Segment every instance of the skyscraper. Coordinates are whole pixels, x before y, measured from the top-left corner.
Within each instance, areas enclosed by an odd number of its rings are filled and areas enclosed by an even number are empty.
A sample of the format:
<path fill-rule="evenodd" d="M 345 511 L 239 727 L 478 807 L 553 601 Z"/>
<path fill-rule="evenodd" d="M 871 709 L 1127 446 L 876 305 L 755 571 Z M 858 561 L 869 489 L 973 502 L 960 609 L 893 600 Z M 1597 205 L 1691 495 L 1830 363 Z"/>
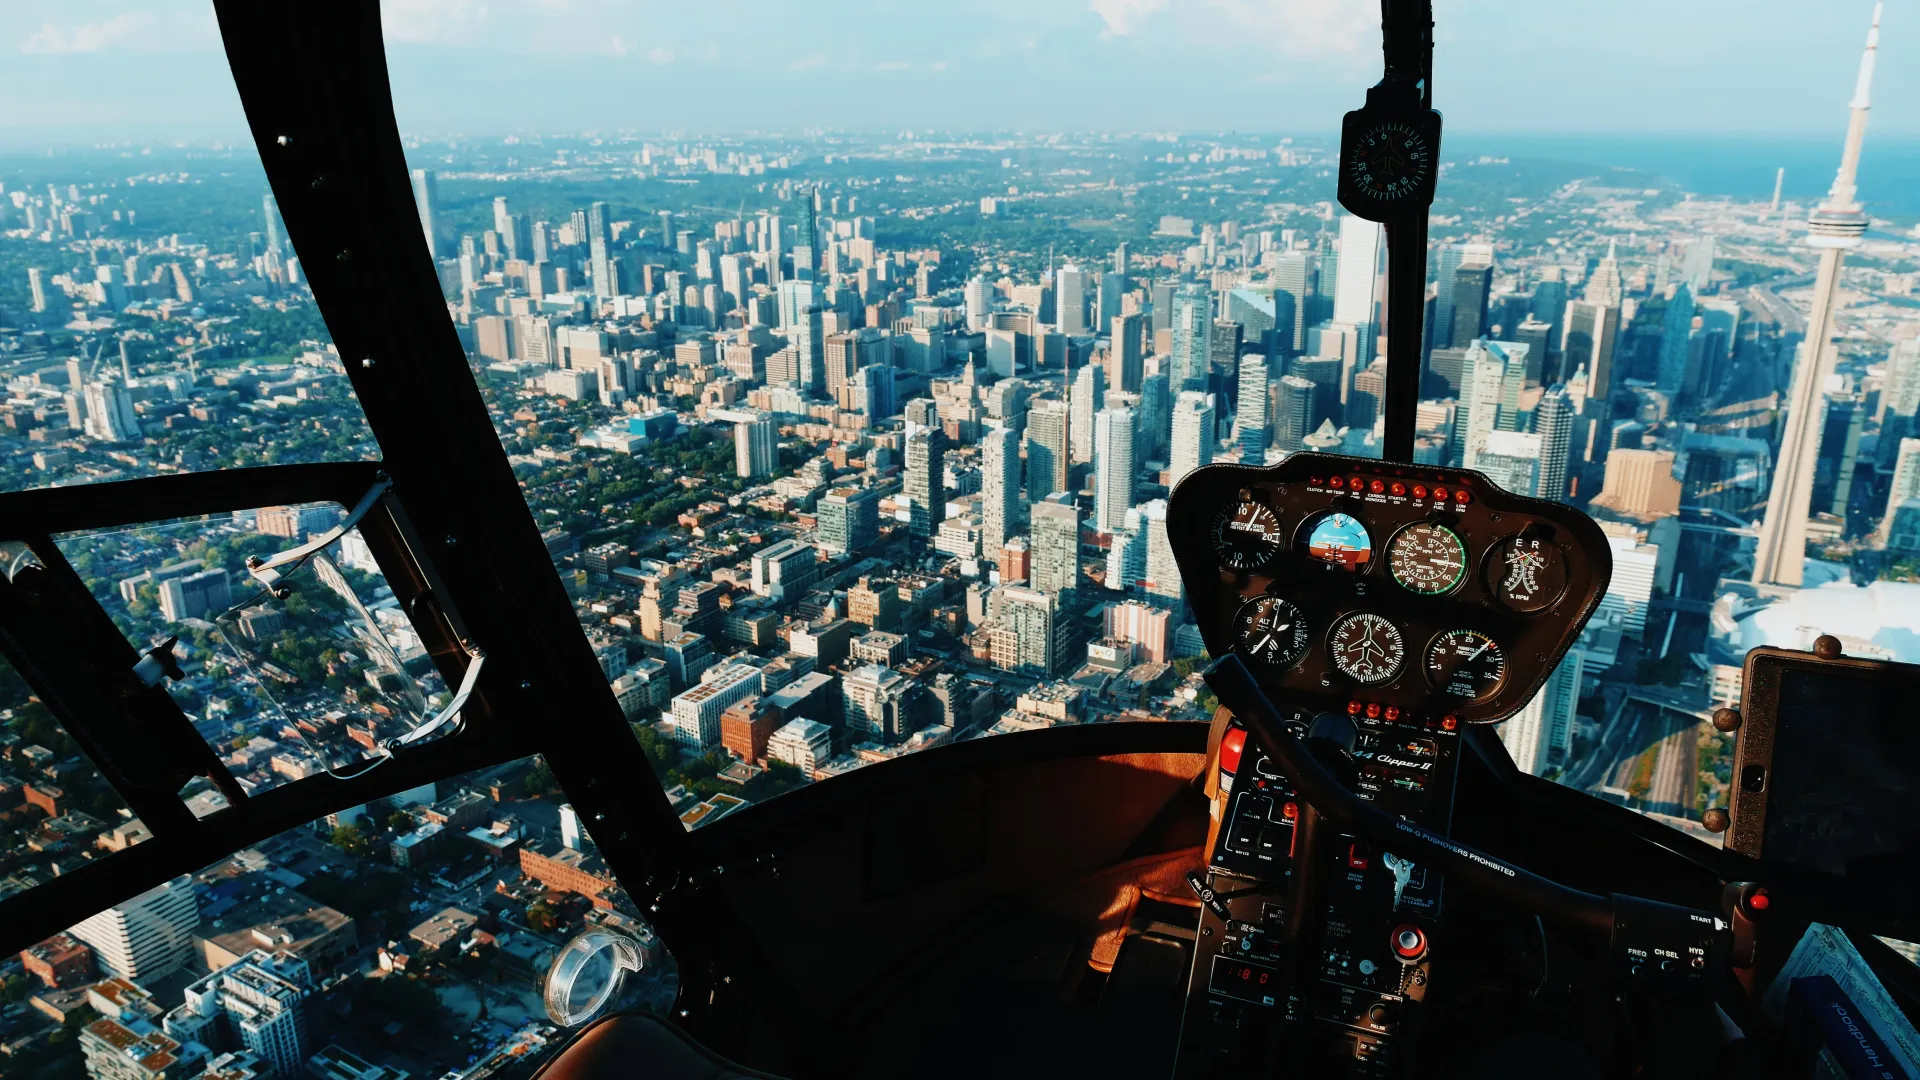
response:
<path fill-rule="evenodd" d="M 1510 343 L 1479 340 L 1468 349 L 1463 367 L 1461 395 L 1449 457 L 1450 462 L 1472 468 L 1490 433 L 1504 426 L 1500 423 L 1508 399 L 1517 399 L 1520 382 L 1524 380 L 1524 348 Z"/>
<path fill-rule="evenodd" d="M 275 197 L 270 191 L 263 195 L 263 214 L 267 251 L 276 255 L 282 254 L 284 250 L 284 228 Z"/>
<path fill-rule="evenodd" d="M 1168 480 L 1169 489 L 1174 489 L 1189 472 L 1212 462 L 1216 423 L 1213 395 L 1192 391 L 1181 392 L 1175 403 L 1172 421 L 1171 447 Z"/>
<path fill-rule="evenodd" d="M 310 1041 L 308 1003 L 315 988 L 309 964 L 291 953 L 272 954 L 256 948 L 231 964 L 197 980 L 184 989 L 184 1003 L 165 1017 L 168 1033 L 200 1035 L 211 1032 L 222 1018 L 238 1043 L 271 1067 L 275 1077 L 299 1077 L 307 1060 Z"/>
<path fill-rule="evenodd" d="M 1587 398 L 1603 405 L 1609 400 L 1612 388 L 1613 364 L 1620 314 L 1618 306 L 1608 306 L 1589 301 L 1574 301 L 1567 304 L 1561 350 L 1562 355 L 1561 370 L 1570 376 L 1583 367 L 1587 374 Z"/>
<path fill-rule="evenodd" d="M 817 512 L 817 546 L 831 554 L 846 555 L 863 551 L 878 540 L 877 496 L 869 489 L 846 487 L 833 489 L 819 501 Z"/>
<path fill-rule="evenodd" d="M 1692 293 L 1688 285 L 1683 282 L 1677 286 L 1663 317 L 1660 348 L 1655 387 L 1672 398 L 1678 396 L 1687 385 L 1688 365 L 1690 353 L 1690 337 L 1694 312 Z"/>
<path fill-rule="evenodd" d="M 1135 494 L 1135 413 L 1131 408 L 1102 409 L 1096 414 L 1094 460 L 1096 476 L 1096 496 L 1094 526 L 1099 532 L 1114 533 L 1124 528 L 1126 511 L 1132 506 Z"/>
<path fill-rule="evenodd" d="M 1272 388 L 1273 448 L 1289 454 L 1299 451 L 1305 437 L 1314 430 L 1314 404 L 1318 389 L 1310 379 L 1291 374 L 1282 377 Z"/>
<path fill-rule="evenodd" d="M 1610 241 L 1607 255 L 1600 260 L 1587 284 L 1583 295 L 1587 302 L 1614 308 L 1620 307 L 1623 296 L 1623 280 L 1618 266 L 1616 250 L 1618 242 Z"/>
<path fill-rule="evenodd" d="M 1449 345 L 1454 348 L 1464 348 L 1477 338 L 1488 332 L 1488 308 L 1493 272 L 1491 265 L 1472 263 L 1458 267 L 1451 282 L 1442 285 L 1450 289 L 1452 298 L 1452 320 Z"/>
<path fill-rule="evenodd" d="M 1292 374 L 1312 382 L 1316 388 L 1307 430 L 1312 431 L 1325 422 L 1331 422 L 1337 427 L 1342 425 L 1344 418 L 1341 400 L 1341 381 L 1345 366 L 1343 358 L 1336 356 L 1311 356 L 1295 358 L 1290 368 Z"/>
<path fill-rule="evenodd" d="M 1359 333 L 1358 362 L 1363 365 L 1371 360 L 1374 338 L 1375 290 L 1383 244 L 1383 231 L 1380 224 L 1350 215 L 1341 217 L 1339 256 L 1332 317 L 1333 321 L 1357 327 Z"/>
<path fill-rule="evenodd" d="M 1269 359 L 1260 353 L 1246 353 L 1241 356 L 1237 382 L 1237 399 L 1235 415 L 1235 439 L 1241 451 L 1241 460 L 1247 464 L 1258 465 L 1264 462 L 1270 439 L 1268 420 L 1268 384 L 1271 367 Z"/>
<path fill-rule="evenodd" d="M 1110 327 L 1107 380 L 1109 387 L 1131 393 L 1139 393 L 1144 372 L 1144 359 L 1142 347 L 1142 333 L 1145 317 L 1135 313 L 1113 317 Z"/>
<path fill-rule="evenodd" d="M 92 916 L 68 929 L 70 934 L 92 948 L 101 970 L 118 977 L 141 980 L 157 979 L 178 969 L 194 958 L 193 933 L 201 923 L 190 877 L 180 876 Z"/>
<path fill-rule="evenodd" d="M 413 191 L 419 218 L 430 256 L 436 260 L 440 257 L 437 235 L 437 211 L 438 207 L 436 175 L 433 170 L 415 169 L 411 173 Z"/>
<path fill-rule="evenodd" d="M 1213 324 L 1210 293 L 1205 286 L 1189 285 L 1180 288 L 1173 296 L 1172 335 L 1172 353 L 1168 370 L 1170 392 L 1176 394 L 1187 389 L 1204 389 L 1210 368 Z"/>
<path fill-rule="evenodd" d="M 1027 464 L 1026 487 L 1029 502 L 1038 502 L 1053 493 L 1066 491 L 1069 480 L 1069 450 L 1067 443 L 1068 409 L 1066 404 L 1055 399 L 1047 398 L 1034 401 L 1027 412 L 1026 447 Z"/>
<path fill-rule="evenodd" d="M 1087 364 L 1075 376 L 1071 390 L 1070 440 L 1073 463 L 1091 462 L 1095 453 L 1093 438 L 1093 417 L 1104 403 L 1106 388 L 1105 370 L 1098 365 Z"/>
<path fill-rule="evenodd" d="M 987 430 L 981 441 L 983 547 L 987 552 L 998 553 L 1010 539 L 1024 532 L 1025 505 L 1020 497 L 1021 477 L 1020 442 L 1013 429 L 1001 427 Z"/>
<path fill-rule="evenodd" d="M 1836 358 L 1830 342 L 1834 334 L 1833 318 L 1844 252 L 1860 243 L 1869 221 L 1856 198 L 1857 172 L 1870 104 L 1870 89 L 1877 47 L 1880 7 L 1877 3 L 1858 73 L 1841 165 L 1826 200 L 1809 215 L 1809 243 L 1820 252 L 1811 310 L 1785 404 L 1787 415 L 1772 490 L 1758 540 L 1753 581 L 1757 584 L 1797 588 L 1803 583 L 1806 531 L 1822 423 L 1821 398 Z"/>
<path fill-rule="evenodd" d="M 922 548 L 930 545 L 944 519 L 946 501 L 944 471 L 945 434 L 936 426 L 916 431 L 906 443 L 904 490 L 911 500 L 909 523 L 909 534 L 915 546 Z"/>
<path fill-rule="evenodd" d="M 1080 511 L 1068 494 L 1061 492 L 1031 503 L 1031 587 L 1046 593 L 1058 593 L 1076 589 L 1080 578 Z"/>
<path fill-rule="evenodd" d="M 964 291 L 964 309 L 967 328 L 971 331 L 981 330 L 986 326 L 991 292 L 991 288 L 984 276 L 976 274 L 967 281 Z"/>
<path fill-rule="evenodd" d="M 1004 665 L 1011 670 L 1041 676 L 1050 676 L 1058 669 L 1064 653 L 1058 623 L 1060 599 L 1059 593 L 1015 585 L 1006 587 L 1001 594 L 1000 620 L 1010 637 L 1010 662 Z"/>
<path fill-rule="evenodd" d="M 1136 450 L 1142 460 L 1157 460 L 1167 449 L 1172 402 L 1169 376 L 1163 371 L 1143 377 L 1136 421 Z"/>
<path fill-rule="evenodd" d="M 1489 434 L 1475 457 L 1467 466 L 1483 473 L 1503 489 L 1516 494 L 1532 497 L 1539 495 L 1539 482 L 1542 471 L 1544 439 L 1538 434 L 1503 431 L 1494 431 Z"/>
<path fill-rule="evenodd" d="M 593 294 L 596 300 L 612 297 L 616 293 L 612 267 L 610 229 L 607 204 L 601 200 L 590 203 L 588 215 L 589 270 Z"/>
<path fill-rule="evenodd" d="M 773 415 L 761 411 L 748 419 L 737 421 L 734 426 L 737 477 L 748 478 L 771 475 L 777 465 L 777 434 Z"/>
<path fill-rule="evenodd" d="M 1088 275 L 1085 271 L 1069 263 L 1057 271 L 1055 301 L 1058 328 L 1063 334 L 1075 335 L 1086 334 L 1089 329 L 1086 312 Z"/>
<path fill-rule="evenodd" d="M 1541 396 L 1533 415 L 1534 433 L 1541 437 L 1540 459 L 1541 463 L 1537 497 L 1552 500 L 1564 500 L 1567 494 L 1566 484 L 1574 417 L 1572 403 L 1563 385 L 1556 385 Z"/>
<path fill-rule="evenodd" d="M 1288 354 L 1295 354 L 1304 351 L 1308 315 L 1316 289 L 1317 269 L 1314 256 L 1307 252 L 1295 251 L 1282 256 L 1273 276 L 1275 329 L 1279 335 L 1279 343 Z"/>
<path fill-rule="evenodd" d="M 1920 498 L 1920 438 L 1901 438 L 1894 456 L 1894 466 L 1884 514 L 1877 530 L 1877 535 L 1883 543 L 1891 533 L 1896 511 L 1907 500 Z"/>

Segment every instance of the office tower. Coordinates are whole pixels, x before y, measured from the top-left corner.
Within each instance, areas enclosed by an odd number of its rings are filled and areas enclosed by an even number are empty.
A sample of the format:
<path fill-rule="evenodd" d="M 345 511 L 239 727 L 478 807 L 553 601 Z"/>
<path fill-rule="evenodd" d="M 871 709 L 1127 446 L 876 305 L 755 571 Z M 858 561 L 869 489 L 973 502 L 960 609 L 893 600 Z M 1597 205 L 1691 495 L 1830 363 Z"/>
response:
<path fill-rule="evenodd" d="M 1109 341 L 1107 381 L 1109 387 L 1131 393 L 1139 393 L 1144 372 L 1144 358 L 1142 341 L 1145 318 L 1137 313 L 1114 317 L 1110 324 L 1111 332 Z"/>
<path fill-rule="evenodd" d="M 823 358 L 822 365 L 825 394 L 838 400 L 842 389 L 851 381 L 858 366 L 856 343 L 857 339 L 853 333 L 838 333 L 823 336 Z"/>
<path fill-rule="evenodd" d="M 1891 533 L 1897 511 L 1907 500 L 1920 499 L 1920 438 L 1900 438 L 1895 454 L 1889 491 L 1884 513 L 1876 531 L 1877 536 L 1883 545 Z"/>
<path fill-rule="evenodd" d="M 1172 297 L 1172 349 L 1168 371 L 1170 392 L 1175 394 L 1188 389 L 1205 389 L 1211 362 L 1213 320 L 1210 291 L 1203 285 L 1188 285 L 1180 288 Z"/>
<path fill-rule="evenodd" d="M 820 501 L 816 509 L 816 545 L 829 554 L 848 555 L 864 551 L 878 540 L 878 498 L 872 491 L 860 488 L 843 487 L 831 490 Z"/>
<path fill-rule="evenodd" d="M 283 236 L 284 228 L 275 197 L 272 192 L 263 195 L 263 214 L 265 238 L 265 250 L 276 255 L 284 252 Z"/>
<path fill-rule="evenodd" d="M 1102 409 L 1096 414 L 1094 459 L 1096 482 L 1095 528 L 1100 532 L 1112 533 L 1123 529 L 1126 511 L 1133 505 L 1135 490 L 1135 413 L 1131 408 Z"/>
<path fill-rule="evenodd" d="M 1350 215 L 1341 217 L 1339 255 L 1332 316 L 1332 321 L 1357 327 L 1360 336 L 1357 354 L 1362 364 L 1371 360 L 1374 336 L 1376 285 L 1383 248 L 1383 230 L 1379 224 Z"/>
<path fill-rule="evenodd" d="M 967 280 L 964 291 L 964 316 L 968 330 L 977 331 L 985 328 L 988 316 L 991 288 L 984 276 L 977 274 Z"/>
<path fill-rule="evenodd" d="M 1109 272 L 1099 276 L 1094 307 L 1094 327 L 1101 328 L 1109 326 L 1112 320 L 1121 314 L 1122 300 L 1125 290 L 1125 276 Z"/>
<path fill-rule="evenodd" d="M 1149 284 L 1149 304 L 1151 311 L 1151 330 L 1156 333 L 1170 329 L 1172 317 L 1172 301 L 1175 289 L 1175 283 L 1168 281 L 1156 281 Z"/>
<path fill-rule="evenodd" d="M 1273 448 L 1289 454 L 1299 451 L 1306 435 L 1314 430 L 1313 417 L 1318 388 L 1313 381 L 1299 375 L 1284 375 L 1270 390 L 1273 436 Z"/>
<path fill-rule="evenodd" d="M 945 517 L 945 470 L 944 455 L 947 439 L 938 426 L 922 428 L 909 437 L 906 444 L 904 490 L 911 500 L 909 534 L 915 547 L 924 548 L 931 543 Z"/>
<path fill-rule="evenodd" d="M 1593 498 L 1593 505 L 1633 517 L 1647 519 L 1672 515 L 1678 512 L 1682 483 L 1674 476 L 1675 452 L 1668 450 L 1654 450 L 1623 447 L 1612 450 L 1607 456 L 1602 491 Z"/>
<path fill-rule="evenodd" d="M 492 212 L 495 232 L 499 237 L 507 258 L 514 259 L 519 257 L 514 240 L 514 232 L 512 216 L 509 210 L 507 197 L 497 195 L 492 202 Z"/>
<path fill-rule="evenodd" d="M 1317 429 L 1322 423 L 1331 422 L 1338 428 L 1344 420 L 1341 402 L 1341 385 L 1345 362 L 1341 356 L 1311 356 L 1296 358 L 1290 366 L 1290 372 L 1315 384 L 1316 389 L 1307 431 Z"/>
<path fill-rule="evenodd" d="M 1787 413 L 1771 494 L 1756 548 L 1754 584 L 1798 588 L 1803 582 L 1806 532 L 1821 426 L 1820 402 L 1837 357 L 1831 346 L 1835 305 L 1845 250 L 1859 246 L 1868 220 L 1856 198 L 1857 169 L 1870 105 L 1870 88 L 1878 39 L 1879 11 L 1878 4 L 1859 69 L 1841 165 L 1826 200 L 1809 215 L 1809 243 L 1820 252 L 1813 297 L 1805 334 L 1796 356 L 1790 389 L 1784 403 Z"/>
<path fill-rule="evenodd" d="M 1058 492 L 1030 504 L 1030 521 L 1031 584 L 1033 588 L 1046 593 L 1059 593 L 1077 589 L 1080 577 L 1080 510 L 1067 493 Z"/>
<path fill-rule="evenodd" d="M 1493 270 L 1490 265 L 1468 264 L 1456 269 L 1453 280 L 1447 284 L 1452 294 L 1452 318 L 1449 345 L 1454 348 L 1465 348 L 1472 342 L 1488 332 L 1488 310 Z"/>
<path fill-rule="evenodd" d="M 1684 282 L 1677 286 L 1663 316 L 1660 348 L 1655 387 L 1672 398 L 1677 398 L 1687 384 L 1694 305 L 1690 287 Z"/>
<path fill-rule="evenodd" d="M 1555 381 L 1547 367 L 1550 348 L 1551 325 L 1530 313 L 1507 337 L 1511 340 L 1527 346 L 1529 350 L 1526 368 L 1526 385 L 1531 386 L 1545 385 Z"/>
<path fill-rule="evenodd" d="M 1610 241 L 1607 255 L 1601 259 L 1587 282 L 1583 295 L 1586 302 L 1614 308 L 1620 307 L 1623 297 L 1623 280 L 1618 265 L 1616 252 L 1617 241 Z"/>
<path fill-rule="evenodd" d="M 1268 423 L 1268 386 L 1271 367 L 1270 359 L 1262 354 L 1249 352 L 1240 357 L 1237 384 L 1237 401 L 1235 415 L 1235 439 L 1241 451 L 1241 461 L 1246 464 L 1259 465 L 1264 462 L 1271 435 Z"/>
<path fill-rule="evenodd" d="M 1283 255 L 1273 275 L 1275 304 L 1274 317 L 1281 344 L 1289 354 L 1296 354 L 1305 350 L 1305 331 L 1310 322 L 1309 314 L 1317 288 L 1317 262 L 1311 252 L 1295 251 Z"/>
<path fill-rule="evenodd" d="M 1552 725 L 1546 714 L 1548 689 L 1544 686 L 1521 710 L 1496 726 L 1496 732 L 1519 771 L 1536 776 L 1544 775 L 1551 766 Z"/>
<path fill-rule="evenodd" d="M 101 969 L 110 975 L 128 979 L 157 980 L 193 960 L 193 934 L 200 922 L 191 879 L 182 875 L 94 915 L 68 929 L 71 936 L 90 946 Z"/>
<path fill-rule="evenodd" d="M 1467 463 L 1467 467 L 1480 471 L 1504 490 L 1529 497 L 1538 496 L 1540 478 L 1543 471 L 1544 439 L 1539 434 L 1504 431 L 1494 431 L 1489 433 L 1473 461 Z"/>
<path fill-rule="evenodd" d="M 748 478 L 771 475 L 777 463 L 777 433 L 773 415 L 764 412 L 755 414 L 751 419 L 737 421 L 734 426 L 737 477 Z"/>
<path fill-rule="evenodd" d="M 44 271 L 38 267 L 31 267 L 27 270 L 31 311 L 35 313 L 40 313 L 47 310 L 47 301 L 45 287 Z"/>
<path fill-rule="evenodd" d="M 1136 449 L 1142 460 L 1159 460 L 1168 448 L 1172 403 L 1169 377 L 1164 371 L 1143 377 L 1136 421 Z"/>
<path fill-rule="evenodd" d="M 1069 263 L 1056 271 L 1055 302 L 1058 328 L 1061 333 L 1071 335 L 1086 334 L 1089 330 L 1086 311 L 1087 301 L 1087 272 Z"/>
<path fill-rule="evenodd" d="M 613 278 L 610 231 L 607 204 L 601 200 L 590 203 L 587 219 L 587 228 L 589 252 L 589 271 L 593 296 L 598 300 L 612 297 L 616 293 Z"/>
<path fill-rule="evenodd" d="M 1716 256 L 1716 239 L 1710 235 L 1697 238 L 1689 243 L 1682 259 L 1681 272 L 1689 289 L 1696 294 L 1706 289 L 1710 284 L 1713 264 Z"/>
<path fill-rule="evenodd" d="M 1566 308 L 1561 350 L 1561 371 L 1570 374 L 1584 368 L 1587 374 L 1587 398 L 1603 404 L 1609 400 L 1612 388 L 1613 365 L 1620 314 L 1619 307 L 1602 305 L 1589 301 L 1571 301 Z"/>
<path fill-rule="evenodd" d="M 895 386 L 895 368 L 885 365 L 871 364 L 858 369 L 856 380 L 860 388 L 859 401 L 861 410 L 872 424 L 895 415 L 898 410 Z"/>
<path fill-rule="evenodd" d="M 1640 542 L 1637 538 L 1607 535 L 1613 558 L 1613 574 L 1596 612 L 1596 620 L 1603 625 L 1617 614 L 1625 632 L 1636 640 L 1645 633 L 1648 612 L 1658 570 L 1659 550 L 1655 545 Z"/>
<path fill-rule="evenodd" d="M 1069 449 L 1067 444 L 1068 406 L 1064 403 L 1051 398 L 1034 401 L 1029 409 L 1026 426 L 1027 494 L 1029 502 L 1036 502 L 1055 492 L 1067 491 L 1069 476 Z"/>
<path fill-rule="evenodd" d="M 1088 364 L 1080 369 L 1074 379 L 1071 392 L 1070 439 L 1073 463 L 1082 463 L 1092 460 L 1094 455 L 1093 430 L 1093 419 L 1105 398 L 1106 391 L 1105 370 L 1098 365 Z"/>
<path fill-rule="evenodd" d="M 1541 439 L 1541 467 L 1537 495 L 1541 498 L 1560 501 L 1567 496 L 1566 484 L 1574 417 L 1572 402 L 1564 386 L 1557 385 L 1543 393 L 1533 413 L 1533 430 Z"/>
<path fill-rule="evenodd" d="M 1517 423 L 1516 404 L 1525 369 L 1524 347 L 1511 343 L 1478 340 L 1467 351 L 1463 366 L 1461 394 L 1449 456 L 1450 463 L 1471 468 L 1489 433 L 1498 430 L 1512 430 Z"/>
<path fill-rule="evenodd" d="M 824 329 L 825 307 L 815 302 L 799 313 L 798 320 L 790 334 L 792 343 L 797 351 L 798 382 L 802 389 L 811 394 L 822 394 L 828 389 L 824 351 Z"/>
<path fill-rule="evenodd" d="M 416 169 L 411 172 L 413 192 L 417 211 L 430 256 L 437 261 L 440 256 L 437 237 L 438 226 L 437 217 L 438 204 L 436 175 L 432 170 Z"/>
<path fill-rule="evenodd" d="M 1810 506 L 1817 512 L 1831 513 L 1844 518 L 1849 504 L 1866 412 L 1865 402 L 1849 394 L 1833 393 L 1825 396 L 1825 414 Z"/>
<path fill-rule="evenodd" d="M 796 244 L 814 250 L 819 242 L 818 209 L 818 195 L 816 187 L 796 184 L 789 200 L 789 206 L 793 216 Z M 796 262 L 796 270 L 800 269 Z"/>
<path fill-rule="evenodd" d="M 995 665 L 1022 673 L 1044 677 L 1053 675 L 1060 668 L 1064 653 L 1059 625 L 1060 599 L 1058 593 L 1014 585 L 1003 588 L 1000 598 L 1000 619 L 1005 635 L 1004 644 L 997 642 Z"/>
<path fill-rule="evenodd" d="M 1168 486 L 1171 491 L 1191 471 L 1212 462 L 1217 425 L 1213 395 L 1193 391 L 1181 392 L 1175 402 L 1171 430 L 1171 444 Z"/>
<path fill-rule="evenodd" d="M 982 454 L 983 547 L 989 552 L 999 552 L 1010 539 L 1024 532 L 1024 503 L 1020 496 L 1021 478 L 1020 442 L 1014 431 L 1009 428 L 988 429 L 981 440 Z"/>

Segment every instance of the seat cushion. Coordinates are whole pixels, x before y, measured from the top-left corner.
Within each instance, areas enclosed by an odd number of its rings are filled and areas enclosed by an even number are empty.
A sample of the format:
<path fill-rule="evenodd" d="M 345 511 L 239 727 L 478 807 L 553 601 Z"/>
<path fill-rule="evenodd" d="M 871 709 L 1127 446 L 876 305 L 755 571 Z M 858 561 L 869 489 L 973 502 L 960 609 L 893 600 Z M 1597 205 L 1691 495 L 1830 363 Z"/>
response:
<path fill-rule="evenodd" d="M 656 1016 L 643 1013 L 620 1013 L 603 1017 L 574 1035 L 565 1046 L 535 1073 L 533 1080 L 704 1080 L 782 1080 L 774 1075 L 739 1066 L 705 1048 L 676 1026 Z"/>

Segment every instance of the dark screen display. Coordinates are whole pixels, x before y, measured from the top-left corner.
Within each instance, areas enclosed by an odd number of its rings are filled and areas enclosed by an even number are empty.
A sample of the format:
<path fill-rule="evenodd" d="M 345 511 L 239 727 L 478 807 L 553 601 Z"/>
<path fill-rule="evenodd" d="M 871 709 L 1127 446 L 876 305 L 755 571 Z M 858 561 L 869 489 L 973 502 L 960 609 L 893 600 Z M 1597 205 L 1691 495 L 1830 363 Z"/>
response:
<path fill-rule="evenodd" d="M 1762 848 L 1762 858 L 1853 878 L 1861 882 L 1903 880 L 1920 854 L 1920 720 L 1914 712 L 1920 697 L 1920 679 L 1902 670 L 1876 676 L 1831 672 L 1787 671 L 1781 685 Z"/>
<path fill-rule="evenodd" d="M 1276 970 L 1267 966 L 1235 959 L 1228 956 L 1218 955 L 1213 958 L 1209 989 L 1214 993 L 1260 1004 L 1273 1005 L 1278 983 Z"/>

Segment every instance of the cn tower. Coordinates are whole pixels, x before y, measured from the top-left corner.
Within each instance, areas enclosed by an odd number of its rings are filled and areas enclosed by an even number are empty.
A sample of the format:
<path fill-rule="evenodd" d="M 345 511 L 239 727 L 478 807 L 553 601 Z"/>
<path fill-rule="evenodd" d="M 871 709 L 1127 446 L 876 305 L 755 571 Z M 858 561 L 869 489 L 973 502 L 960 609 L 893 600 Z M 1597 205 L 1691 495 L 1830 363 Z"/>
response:
<path fill-rule="evenodd" d="M 1834 310 L 1845 251 L 1860 245 L 1869 220 L 1857 200 L 1856 177 L 1867 121 L 1882 5 L 1876 4 L 1850 107 L 1850 121 L 1838 174 L 1825 200 L 1808 215 L 1808 243 L 1820 252 L 1817 275 L 1805 336 L 1797 355 L 1786 405 L 1787 417 L 1771 492 L 1758 541 L 1753 580 L 1756 585 L 1798 588 L 1803 584 L 1807 523 L 1824 416 L 1821 397 L 1838 355 L 1830 346 L 1834 331 Z"/>

